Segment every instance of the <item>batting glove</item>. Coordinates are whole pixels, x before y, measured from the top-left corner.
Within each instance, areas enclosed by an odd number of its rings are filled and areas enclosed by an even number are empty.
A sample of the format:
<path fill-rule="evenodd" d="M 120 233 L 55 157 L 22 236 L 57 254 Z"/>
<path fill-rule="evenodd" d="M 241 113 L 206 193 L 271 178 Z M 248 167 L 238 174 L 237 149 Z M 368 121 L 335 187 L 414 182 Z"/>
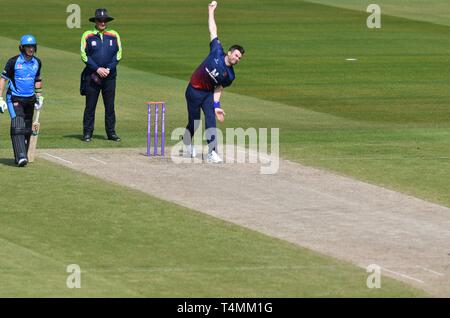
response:
<path fill-rule="evenodd" d="M 36 110 L 38 110 L 42 108 L 44 100 L 44 97 L 43 96 L 39 96 L 38 98 L 37 96 L 37 100 L 34 106 Z"/>
<path fill-rule="evenodd" d="M 3 97 L 0 97 L 0 113 L 4 113 L 5 112 L 7 108 L 7 104 L 4 100 Z"/>

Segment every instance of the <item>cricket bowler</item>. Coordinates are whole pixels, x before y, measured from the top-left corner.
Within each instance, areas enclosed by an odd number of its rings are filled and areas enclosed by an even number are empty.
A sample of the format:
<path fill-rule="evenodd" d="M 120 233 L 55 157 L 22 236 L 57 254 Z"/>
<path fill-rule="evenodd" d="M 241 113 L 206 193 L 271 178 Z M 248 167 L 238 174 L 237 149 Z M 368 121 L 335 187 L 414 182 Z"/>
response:
<path fill-rule="evenodd" d="M 196 157 L 196 151 L 192 144 L 192 138 L 197 127 L 194 127 L 194 123 L 200 121 L 201 110 L 203 110 L 205 121 L 205 128 L 207 132 L 208 152 L 206 161 L 209 163 L 221 163 L 222 160 L 217 153 L 216 128 L 216 118 L 223 123 L 225 112 L 221 107 L 220 100 L 221 95 L 224 88 L 230 86 L 235 78 L 233 66 L 239 62 L 245 52 L 243 47 L 239 45 L 232 45 L 225 54 L 217 35 L 217 27 L 214 14 L 217 7 L 217 2 L 213 1 L 208 6 L 209 15 L 208 19 L 208 23 L 210 35 L 210 53 L 198 68 L 193 73 L 186 91 L 185 95 L 187 103 L 188 117 L 188 122 L 183 140 L 184 144 L 186 145 L 188 154 L 192 157 Z"/>

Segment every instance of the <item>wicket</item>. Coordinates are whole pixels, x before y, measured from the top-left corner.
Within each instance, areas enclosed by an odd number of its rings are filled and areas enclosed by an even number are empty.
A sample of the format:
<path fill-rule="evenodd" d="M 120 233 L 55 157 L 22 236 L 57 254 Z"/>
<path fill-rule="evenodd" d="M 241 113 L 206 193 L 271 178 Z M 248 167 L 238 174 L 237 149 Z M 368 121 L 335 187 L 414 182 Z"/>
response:
<path fill-rule="evenodd" d="M 158 156 L 158 116 L 159 108 L 161 108 L 161 156 L 164 157 L 165 139 L 165 102 L 147 102 L 148 110 L 148 114 L 147 137 L 147 151 L 146 155 L 151 157 L 151 118 L 152 106 L 154 109 L 155 114 L 154 129 L 154 140 L 153 145 L 154 147 L 153 156 Z"/>

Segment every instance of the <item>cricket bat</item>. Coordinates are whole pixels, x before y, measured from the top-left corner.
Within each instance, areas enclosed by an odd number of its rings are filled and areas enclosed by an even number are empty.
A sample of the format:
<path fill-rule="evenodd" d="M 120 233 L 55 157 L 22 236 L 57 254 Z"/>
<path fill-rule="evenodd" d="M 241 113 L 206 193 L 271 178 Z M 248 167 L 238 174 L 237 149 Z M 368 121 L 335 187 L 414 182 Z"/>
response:
<path fill-rule="evenodd" d="M 36 149 L 39 133 L 40 127 L 39 118 L 40 114 L 40 110 L 36 110 L 35 118 L 33 123 L 32 126 L 32 134 L 30 138 L 30 141 L 28 149 L 28 155 L 27 153 L 28 158 L 28 162 L 33 162 L 35 158 Z"/>

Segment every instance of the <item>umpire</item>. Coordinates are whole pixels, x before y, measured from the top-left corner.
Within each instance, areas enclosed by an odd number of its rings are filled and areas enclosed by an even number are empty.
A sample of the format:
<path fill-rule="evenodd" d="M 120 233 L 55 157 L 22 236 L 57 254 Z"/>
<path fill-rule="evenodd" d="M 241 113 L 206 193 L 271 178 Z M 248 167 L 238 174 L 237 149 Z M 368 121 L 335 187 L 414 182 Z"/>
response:
<path fill-rule="evenodd" d="M 122 48 L 119 34 L 113 30 L 107 29 L 107 23 L 114 19 L 108 15 L 107 9 L 101 8 L 95 10 L 95 16 L 88 20 L 95 23 L 95 29 L 87 31 L 82 35 L 81 42 L 81 57 L 86 66 L 81 75 L 80 94 L 86 96 L 86 103 L 83 121 L 83 140 L 87 142 L 91 141 L 94 128 L 96 106 L 100 92 L 101 91 L 105 108 L 105 127 L 108 140 L 121 141 L 120 137 L 116 133 L 115 128 L 116 120 L 114 106 L 116 82 L 116 77 L 117 73 L 116 68 L 122 57 Z"/>

